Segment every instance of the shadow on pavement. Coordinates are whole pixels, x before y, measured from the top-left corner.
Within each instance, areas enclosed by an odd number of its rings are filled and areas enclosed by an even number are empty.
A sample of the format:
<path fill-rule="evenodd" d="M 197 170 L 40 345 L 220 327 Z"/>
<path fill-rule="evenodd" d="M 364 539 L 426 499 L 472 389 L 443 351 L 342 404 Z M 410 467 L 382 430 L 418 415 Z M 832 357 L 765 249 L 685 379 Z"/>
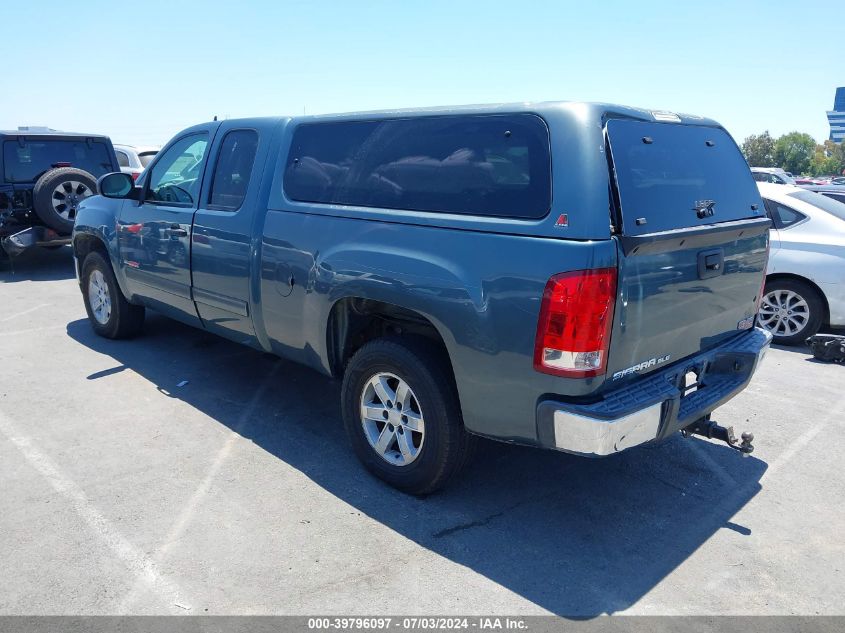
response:
<path fill-rule="evenodd" d="M 624 610 L 634 604 L 722 527 L 747 537 L 751 530 L 730 520 L 758 491 L 767 464 L 753 457 L 743 459 L 726 447 L 704 441 L 680 438 L 599 460 L 484 441 L 463 477 L 446 490 L 424 499 L 402 495 L 366 474 L 348 447 L 339 412 L 339 383 L 308 370 L 149 313 L 145 336 L 133 341 L 111 341 L 95 336 L 84 319 L 68 324 L 67 333 L 79 343 L 115 359 L 121 366 L 87 377 L 93 380 L 128 367 L 171 395 L 199 409 L 309 477 L 315 484 L 423 547 L 471 569 L 557 615 L 587 617 Z M 275 369 L 278 379 L 249 419 L 242 420 L 242 411 L 266 376 Z M 185 388 L 173 389 L 183 378 L 191 380 Z M 222 406 L 223 400 L 243 403 L 239 406 Z"/>
<path fill-rule="evenodd" d="M 7 254 L 0 249 L 0 282 L 6 283 L 24 281 L 50 281 L 70 279 L 75 276 L 72 250 L 70 246 L 62 246 L 54 249 L 38 248 L 30 248 L 14 258 L 9 258 Z"/>

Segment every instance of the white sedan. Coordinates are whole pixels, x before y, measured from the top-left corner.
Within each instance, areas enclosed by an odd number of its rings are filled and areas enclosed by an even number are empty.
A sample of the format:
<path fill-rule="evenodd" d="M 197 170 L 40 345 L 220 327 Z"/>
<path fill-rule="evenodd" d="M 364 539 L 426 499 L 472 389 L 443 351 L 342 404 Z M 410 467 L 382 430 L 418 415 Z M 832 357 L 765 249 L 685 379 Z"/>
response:
<path fill-rule="evenodd" d="M 798 344 L 817 332 L 822 326 L 845 327 L 845 204 L 819 194 L 796 186 L 758 183 L 758 187 L 765 202 L 767 214 L 772 220 L 773 225 L 770 234 L 771 247 L 765 288 L 759 312 L 759 324 L 773 334 L 775 342 L 788 345 Z"/>

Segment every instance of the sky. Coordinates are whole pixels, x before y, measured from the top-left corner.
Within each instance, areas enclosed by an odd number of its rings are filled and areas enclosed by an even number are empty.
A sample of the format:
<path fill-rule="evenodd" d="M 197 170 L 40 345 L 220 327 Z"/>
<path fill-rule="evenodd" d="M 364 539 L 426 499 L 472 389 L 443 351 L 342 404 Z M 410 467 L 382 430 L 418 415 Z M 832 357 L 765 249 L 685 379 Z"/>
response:
<path fill-rule="evenodd" d="M 818 142 L 829 136 L 825 111 L 832 109 L 835 87 L 845 85 L 840 3 L 823 1 L 654 1 L 624 2 L 409 0 L 310 1 L 186 0 L 124 2 L 93 0 L 4 0 L 0 3 L 2 78 L 0 85 L 0 130 L 25 125 L 46 125 L 60 130 L 108 134 L 116 144 L 163 144 L 182 128 L 214 118 L 311 114 L 406 107 L 552 100 L 597 101 L 698 114 L 719 120 L 738 141 L 767 129 L 774 136 L 795 130 L 810 133 Z"/>

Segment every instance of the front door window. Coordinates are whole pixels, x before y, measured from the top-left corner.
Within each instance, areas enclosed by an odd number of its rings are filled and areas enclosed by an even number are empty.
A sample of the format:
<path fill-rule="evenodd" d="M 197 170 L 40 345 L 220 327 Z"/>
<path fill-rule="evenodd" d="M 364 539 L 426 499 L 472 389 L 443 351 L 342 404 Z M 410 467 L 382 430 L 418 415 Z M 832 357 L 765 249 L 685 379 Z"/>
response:
<path fill-rule="evenodd" d="M 168 205 L 194 207 L 199 194 L 203 162 L 208 142 L 207 134 L 188 135 L 179 140 L 164 153 L 152 168 L 144 201 L 164 203 Z"/>

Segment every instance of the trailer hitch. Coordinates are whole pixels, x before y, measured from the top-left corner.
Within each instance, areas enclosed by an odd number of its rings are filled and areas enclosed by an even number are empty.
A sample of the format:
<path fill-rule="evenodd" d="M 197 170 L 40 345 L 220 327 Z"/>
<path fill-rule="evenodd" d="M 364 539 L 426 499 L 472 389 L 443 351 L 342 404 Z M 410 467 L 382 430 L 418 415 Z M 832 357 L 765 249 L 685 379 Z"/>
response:
<path fill-rule="evenodd" d="M 740 452 L 743 457 L 747 457 L 753 452 L 754 448 L 752 443 L 754 439 L 753 433 L 745 432 L 741 434 L 741 442 L 738 441 L 734 432 L 733 427 L 723 427 L 709 419 L 709 417 L 705 417 L 700 419 L 683 429 L 681 432 L 684 437 L 689 437 L 693 435 L 697 435 L 711 439 L 715 439 L 723 441 L 730 447 Z"/>

